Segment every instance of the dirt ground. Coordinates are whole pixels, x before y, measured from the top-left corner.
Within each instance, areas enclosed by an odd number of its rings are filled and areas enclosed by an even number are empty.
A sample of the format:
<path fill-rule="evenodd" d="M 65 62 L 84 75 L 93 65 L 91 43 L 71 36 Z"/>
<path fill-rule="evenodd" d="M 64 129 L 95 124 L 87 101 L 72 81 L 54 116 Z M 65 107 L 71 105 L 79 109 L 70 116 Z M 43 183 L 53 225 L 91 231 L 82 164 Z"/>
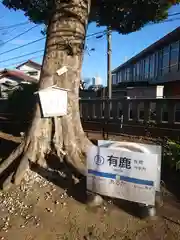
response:
<path fill-rule="evenodd" d="M 124 207 L 120 200 L 119 204 L 109 201 L 105 201 L 101 207 L 97 208 L 91 207 L 81 201 L 81 196 L 76 196 L 67 189 L 63 189 L 41 177 L 37 174 L 33 172 L 28 172 L 26 179 L 21 186 L 0 195 L 0 239 L 8 240 L 12 240 L 16 239 L 21 240 L 56 240 L 60 239 L 67 240 L 75 239 L 80 240 L 121 239 L 126 240 L 150 240 L 166 239 L 168 240 L 179 239 L 180 235 L 180 223 L 178 219 L 180 219 L 180 204 L 176 203 L 172 196 L 168 193 L 168 197 L 163 198 L 171 199 L 171 201 L 165 201 L 163 206 L 159 210 L 157 219 L 141 219 L 127 212 L 133 210 L 131 205 Z"/>
<path fill-rule="evenodd" d="M 165 188 L 163 188 L 163 196 L 164 202 L 162 206 L 158 208 L 158 216 L 153 219 L 143 219 L 139 217 L 141 213 L 142 209 L 135 204 L 119 200 L 114 201 L 106 199 L 101 207 L 96 208 L 88 206 L 85 191 L 85 181 L 70 183 L 65 179 L 61 171 L 56 169 L 47 171 L 39 167 L 35 167 L 28 171 L 21 186 L 12 188 L 5 193 L 0 191 L 0 240 L 55 240 L 61 239 L 64 240 L 104 240 L 108 239 L 117 240 L 161 240 L 165 239 L 169 240 L 180 239 L 180 205 L 175 196 Z"/>

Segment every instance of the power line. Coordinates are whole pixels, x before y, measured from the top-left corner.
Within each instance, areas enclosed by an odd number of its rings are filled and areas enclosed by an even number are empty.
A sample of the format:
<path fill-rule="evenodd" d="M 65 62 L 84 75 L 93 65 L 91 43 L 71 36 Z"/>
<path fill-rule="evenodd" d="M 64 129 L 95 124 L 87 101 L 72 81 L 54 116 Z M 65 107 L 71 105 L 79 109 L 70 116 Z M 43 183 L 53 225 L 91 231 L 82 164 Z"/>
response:
<path fill-rule="evenodd" d="M 18 56 L 11 58 L 1 61 L 0 62 L 1 63 L 6 62 L 17 59 L 23 57 L 37 53 L 45 51 L 43 50 L 44 49 L 33 52 Z M 44 37 L 42 38 L 37 40 L 29 43 L 27 44 L 25 44 L 16 48 L 8 50 L 8 51 L 1 53 L 0 54 L 1 55 L 5 54 L 6 53 L 13 51 L 22 47 L 24 47 L 34 43 L 42 40 L 46 38 Z M 97 36 L 99 34 L 103 34 L 102 36 L 106 35 L 104 34 L 107 33 L 107 30 L 103 30 L 105 31 L 100 31 L 95 33 L 89 34 L 85 37 L 89 39 L 86 40 L 88 40 L 92 37 Z M 12 66 L 23 63 L 25 61 L 20 61 L 22 62 L 14 62 L 14 63 L 3 66 L 3 68 L 5 68 L 11 66 Z M 37 57 L 32 57 L 31 59 L 38 58 L 38 57 L 42 57 L 44 55 L 41 55 Z"/>
<path fill-rule="evenodd" d="M 28 43 L 15 48 L 8 50 L 4 52 L 0 53 L 0 56 L 4 54 L 8 53 L 21 48 L 24 47 L 28 46 L 35 43 L 45 39 L 45 37 L 38 39 L 34 41 Z M 86 38 L 89 38 L 94 36 L 98 34 L 106 32 L 107 31 L 99 31 L 101 32 L 97 32 L 92 34 L 87 35 Z"/>
<path fill-rule="evenodd" d="M 0 28 L 0 31 L 5 30 L 7 29 L 16 27 L 24 25 L 29 24 L 29 21 L 25 22 L 24 22 L 17 24 L 6 26 Z"/>
<path fill-rule="evenodd" d="M 91 34 L 87 35 L 86 38 L 89 38 L 95 36 L 99 34 L 107 33 L 107 30 L 103 30 L 105 31 L 101 31 Z"/>
<path fill-rule="evenodd" d="M 9 50 L 4 52 L 0 53 L 0 57 L 2 55 L 10 52 L 21 48 L 24 47 L 28 46 L 32 44 L 40 41 L 45 39 L 45 37 L 41 38 L 36 40 L 23 45 Z M 9 61 L 20 58 L 26 56 L 34 54 L 40 52 L 44 51 L 45 50 L 41 50 L 37 51 L 26 54 L 18 56 L 8 59 L 4 60 L 5 61 L 0 61 L 0 63 Z M 103 34 L 99 36 L 99 38 L 103 37 L 106 33 L 107 35 L 107 30 L 103 30 L 105 31 L 101 31 L 87 35 L 86 38 L 88 40 L 92 37 L 96 36 L 96 38 L 98 38 L 97 34 Z M 178 20 L 180 20 L 180 18 L 177 18 L 173 19 L 168 19 L 163 22 L 168 22 Z M 26 32 L 29 31 L 33 28 L 36 27 L 37 27 L 37 25 L 28 30 Z M 180 14 L 180 13 L 176 13 L 176 15 L 179 14 Z M 21 34 L 25 34 L 25 32 L 24 33 Z M 18 37 L 17 35 L 16 38 Z"/>
<path fill-rule="evenodd" d="M 22 55 L 21 55 L 11 58 L 0 61 L 0 63 L 2 63 L 17 59 L 27 56 L 38 53 L 43 52 L 44 52 L 44 49 L 43 49 L 36 51 L 32 52 Z M 16 65 L 14 64 L 7 64 L 9 65 L 5 65 L 5 67 L 13 65 Z M 16 63 L 19 64 L 19 62 Z M 41 56 L 43 56 L 42 54 Z"/>
<path fill-rule="evenodd" d="M 0 63 L 2 63 L 17 59 L 23 57 L 27 56 L 41 52 L 42 52 L 45 50 L 43 49 L 36 51 L 21 55 L 11 58 L 0 61 Z M 91 35 L 87 35 L 89 36 L 96 35 L 94 34 L 89 34 Z M 96 33 L 96 34 L 100 34 L 98 33 L 100 32 Z"/>
<path fill-rule="evenodd" d="M 169 14 L 167 15 L 171 17 L 172 16 L 180 15 L 180 12 L 175 13 Z"/>
<path fill-rule="evenodd" d="M 147 25 L 149 25 L 162 24 L 167 22 L 171 22 L 175 21 L 180 20 L 180 16 L 178 19 L 178 17 L 176 18 L 168 19 L 158 22 L 152 22 Z"/>
<path fill-rule="evenodd" d="M 35 51 L 30 53 L 18 56 L 12 58 L 6 59 L 2 61 L 0 61 L 0 63 L 6 62 L 20 58 L 30 55 L 34 54 L 45 51 L 43 49 L 41 50 Z M 46 38 L 44 36 L 43 38 L 35 40 L 36 41 L 31 42 L 15 48 L 9 50 L 2 53 L 0 53 L 0 55 L 2 55 L 6 53 L 8 53 L 12 51 L 16 50 L 29 45 L 40 41 Z M 103 33 L 103 35 L 108 31 L 99 31 L 101 32 L 97 32 L 92 34 L 87 35 L 86 38 L 89 38 L 86 40 L 90 40 L 88 39 L 90 38 L 102 33 Z M 3 67 L 6 67 L 18 64 L 20 63 L 18 62 L 19 63 L 9 64 Z M 37 25 L 33 27 L 33 28 L 37 26 Z"/>
<path fill-rule="evenodd" d="M 1 44 L 0 45 L 1 46 L 3 46 L 8 43 L 21 36 L 25 34 L 38 26 L 39 25 L 36 25 L 23 32 L 10 39 L 5 42 Z"/>
<path fill-rule="evenodd" d="M 30 52 L 30 53 L 18 56 L 4 60 L 0 61 L 0 63 L 2 63 L 17 59 L 27 56 L 38 53 L 43 52 L 44 52 L 44 49 L 42 49 L 34 52 Z M 15 65 L 23 63 L 25 60 L 18 62 L 11 63 L 13 64 L 3 65 L 3 69 L 4 68 Z M 37 57 L 32 57 L 31 59 L 38 58 L 38 57 L 42 57 L 44 55 L 41 55 Z"/>
<path fill-rule="evenodd" d="M 9 35 L 12 36 L 12 32 L 18 29 L 17 28 L 16 26 L 15 28 L 14 28 L 10 30 L 5 30 L 0 34 L 3 36 Z"/>
<path fill-rule="evenodd" d="M 13 49 L 11 49 L 2 53 L 0 53 L 0 55 L 2 55 L 6 53 L 8 53 L 17 49 L 19 49 L 23 47 L 25 47 L 29 45 L 40 41 L 45 39 L 45 37 L 38 39 L 34 41 L 28 43 Z M 23 57 L 37 53 L 42 52 L 45 50 L 40 50 L 38 51 L 37 51 L 22 55 L 7 59 L 3 61 L 0 61 L 0 63 L 5 62 L 6 62 Z M 87 35 L 86 38 L 88 40 L 92 37 L 97 36 L 96 38 L 98 38 L 98 34 L 103 34 L 99 36 L 99 38 L 103 37 L 106 33 L 107 35 L 107 30 L 103 30 L 105 31 L 101 31 Z M 172 18 L 174 19 L 169 19 L 163 21 L 165 22 L 169 22 L 173 21 L 180 20 L 180 18 Z M 36 26 L 38 25 L 34 26 L 23 33 L 22 33 L 17 36 L 15 38 L 19 37 L 19 35 L 22 36 L 20 35 L 27 33 L 25 32 L 29 31 L 35 27 L 38 27 Z M 9 65 L 11 64 L 5 66 L 5 67 L 8 66 L 12 66 L 23 62 L 25 61 L 20 61 L 22 62 L 17 62 L 13 64 Z M 180 13 L 175 13 L 173 14 L 168 15 L 171 16 L 179 15 Z M 24 24 L 30 23 L 28 22 L 25 23 L 21 23 L 21 25 Z M 39 56 L 41 57 L 44 55 Z M 33 56 L 32 60 L 34 58 Z M 20 25 L 19 23 L 18 25 Z M 15 26 L 14 24 L 13 26 Z M 9 39 L 8 41 L 10 41 Z M 36 56 L 35 58 L 37 58 Z M 17 27 L 17 24 L 16 25 Z M 12 39 L 11 40 L 12 42 Z"/>
<path fill-rule="evenodd" d="M 8 50 L 4 52 L 0 53 L 0 56 L 7 53 L 14 51 L 23 47 L 25 47 L 35 43 L 41 41 L 45 39 L 45 37 L 38 39 L 34 41 L 32 41 L 28 43 L 15 48 Z"/>
<path fill-rule="evenodd" d="M 0 61 L 0 63 L 2 63 L 6 62 L 20 58 L 34 54 L 39 53 L 44 51 L 44 49 L 37 51 L 26 54 L 18 56 L 4 60 Z"/>
<path fill-rule="evenodd" d="M 162 22 L 162 23 L 165 22 L 171 22 L 175 21 L 180 20 L 180 18 L 174 18 L 172 19 L 167 19 Z"/>
<path fill-rule="evenodd" d="M 11 64 L 5 65 L 4 64 L 3 68 L 6 68 L 10 66 L 15 66 L 20 64 L 30 59 L 27 59 L 27 60 L 24 60 L 19 62 L 15 62 Z M 42 53 L 41 55 L 35 56 L 31 58 L 30 58 L 31 61 L 31 59 L 35 59 L 38 58 L 43 57 Z"/>

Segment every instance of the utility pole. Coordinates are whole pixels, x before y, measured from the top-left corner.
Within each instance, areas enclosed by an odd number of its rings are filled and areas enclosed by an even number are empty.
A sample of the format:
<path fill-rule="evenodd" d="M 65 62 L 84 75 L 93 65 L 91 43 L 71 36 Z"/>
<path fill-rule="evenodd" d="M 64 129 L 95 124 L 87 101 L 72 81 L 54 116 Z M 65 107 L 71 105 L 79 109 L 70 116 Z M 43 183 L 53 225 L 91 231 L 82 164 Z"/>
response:
<path fill-rule="evenodd" d="M 108 26 L 107 33 L 107 78 L 108 94 L 108 98 L 111 99 L 112 95 L 112 82 L 111 67 L 111 61 L 112 47 L 111 45 L 112 37 L 110 28 Z"/>

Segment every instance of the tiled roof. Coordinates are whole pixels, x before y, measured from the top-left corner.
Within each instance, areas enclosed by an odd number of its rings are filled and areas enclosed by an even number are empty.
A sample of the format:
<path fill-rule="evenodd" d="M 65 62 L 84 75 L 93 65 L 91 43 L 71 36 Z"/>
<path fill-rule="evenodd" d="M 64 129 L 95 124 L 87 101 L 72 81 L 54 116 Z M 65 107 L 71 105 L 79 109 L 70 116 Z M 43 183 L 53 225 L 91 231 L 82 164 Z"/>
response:
<path fill-rule="evenodd" d="M 38 70 L 41 70 L 41 64 L 35 62 L 31 60 L 29 60 L 16 67 L 16 69 L 18 69 L 22 66 L 24 65 L 28 65 L 33 67 Z"/>
<path fill-rule="evenodd" d="M 26 82 L 30 82 L 35 83 L 38 81 L 36 79 L 29 76 L 20 71 L 16 70 L 12 70 L 4 69 L 4 70 L 0 72 L 0 78 L 6 77 L 10 76 L 8 77 L 14 77 Z"/>

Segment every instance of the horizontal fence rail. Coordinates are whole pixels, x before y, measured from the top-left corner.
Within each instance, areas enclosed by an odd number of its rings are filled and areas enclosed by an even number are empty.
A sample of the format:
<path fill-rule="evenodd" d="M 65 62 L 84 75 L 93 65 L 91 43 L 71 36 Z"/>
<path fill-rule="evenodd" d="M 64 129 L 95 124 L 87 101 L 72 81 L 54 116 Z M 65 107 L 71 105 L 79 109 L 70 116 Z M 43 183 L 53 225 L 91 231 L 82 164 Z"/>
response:
<path fill-rule="evenodd" d="M 176 138 L 180 137 L 180 98 L 176 99 L 156 99 L 151 99 L 87 99 L 89 100 L 83 99 L 80 100 L 80 114 L 82 123 L 85 130 L 91 130 L 107 132 L 112 133 L 123 133 L 139 135 L 151 134 L 154 136 L 172 136 Z"/>
<path fill-rule="evenodd" d="M 99 99 L 81 99 L 79 103 L 80 107 L 80 115 L 82 124 L 85 131 L 91 131 L 102 132 L 102 134 L 109 134 L 113 133 L 114 135 L 125 134 L 158 137 L 168 136 L 179 140 L 180 136 L 180 98 L 164 99 L 127 99 L 123 98 L 119 99 Z M 0 125 L 1 131 L 5 130 L 18 132 L 26 129 L 28 122 L 26 119 L 25 123 L 22 119 L 14 118 L 12 114 L 6 111 L 7 109 L 7 100 L 2 100 L 4 101 L 0 101 Z"/>

